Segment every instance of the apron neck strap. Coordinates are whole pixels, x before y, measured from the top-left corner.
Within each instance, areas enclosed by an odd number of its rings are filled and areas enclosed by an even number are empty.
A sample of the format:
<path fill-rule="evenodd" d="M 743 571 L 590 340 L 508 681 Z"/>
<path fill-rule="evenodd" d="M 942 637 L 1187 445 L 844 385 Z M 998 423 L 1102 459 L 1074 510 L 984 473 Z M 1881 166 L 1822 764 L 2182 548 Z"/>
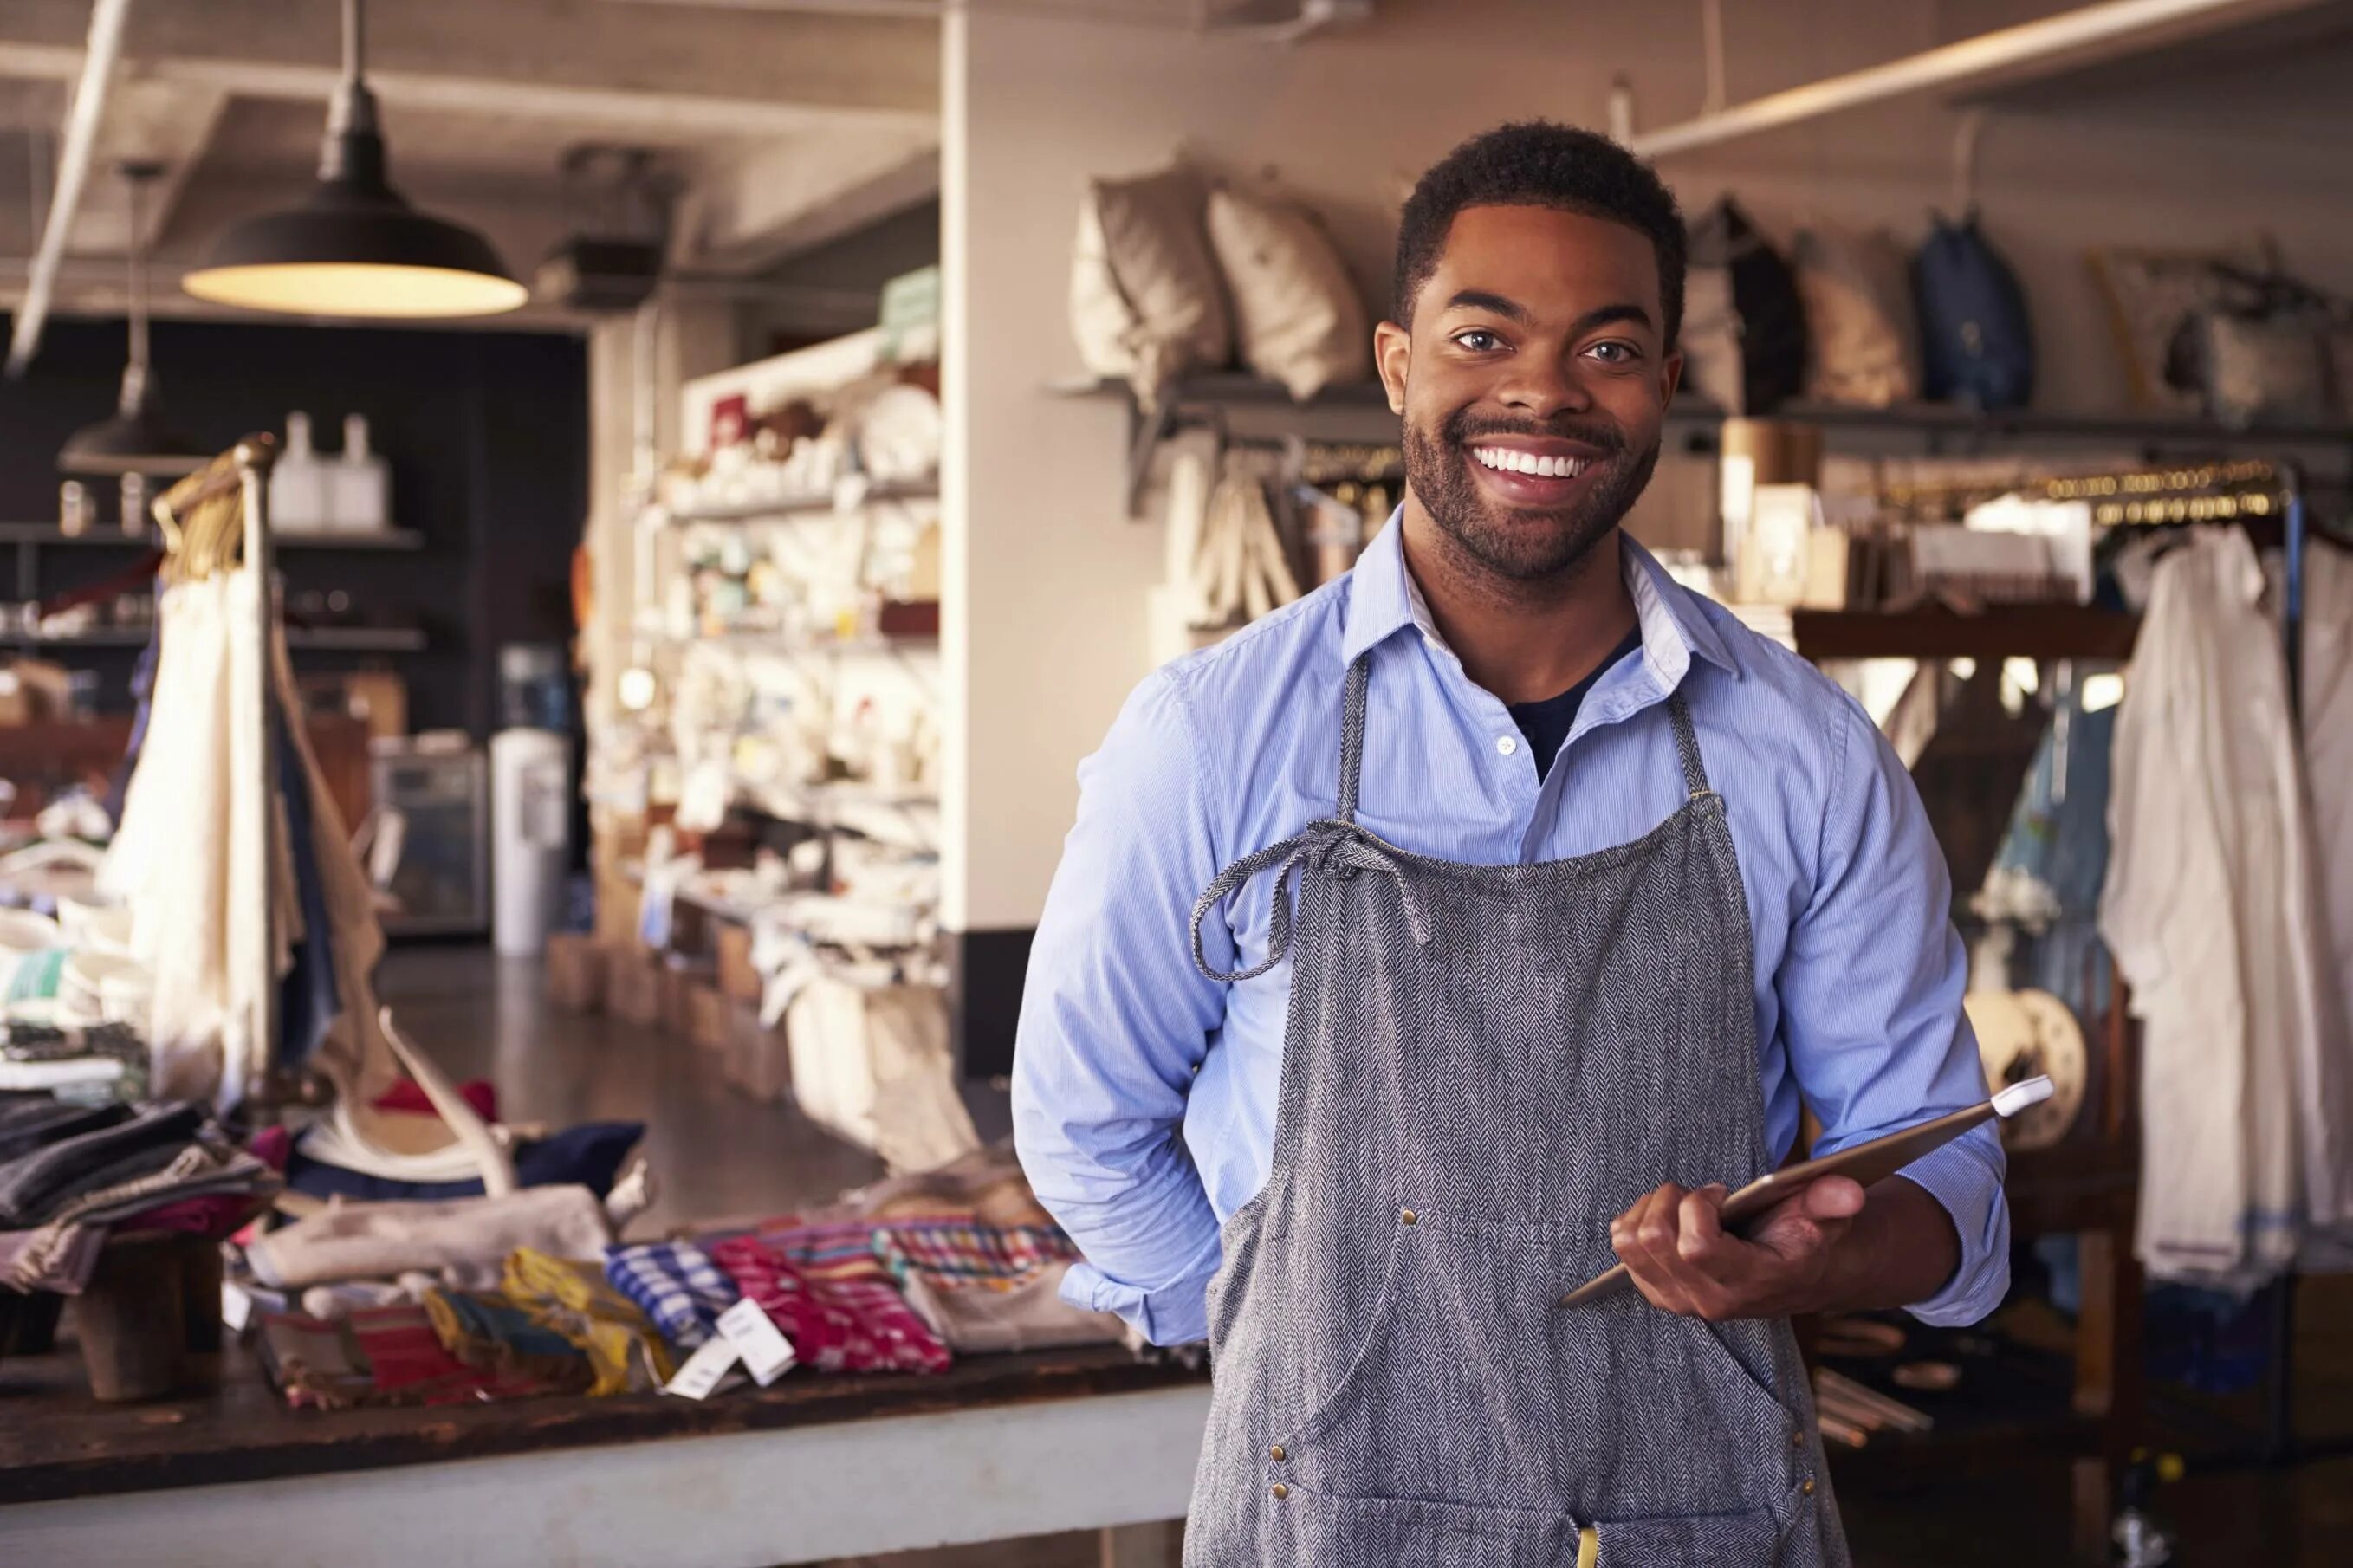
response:
<path fill-rule="evenodd" d="M 1696 798 L 1711 794 L 1712 790 L 1703 763 L 1694 728 L 1681 688 L 1667 696 L 1666 702 L 1689 796 Z"/>
<path fill-rule="evenodd" d="M 1345 688 L 1336 820 L 1343 823 L 1354 823 L 1358 801 L 1364 743 L 1364 733 L 1371 652 L 1369 648 L 1350 666 Z"/>

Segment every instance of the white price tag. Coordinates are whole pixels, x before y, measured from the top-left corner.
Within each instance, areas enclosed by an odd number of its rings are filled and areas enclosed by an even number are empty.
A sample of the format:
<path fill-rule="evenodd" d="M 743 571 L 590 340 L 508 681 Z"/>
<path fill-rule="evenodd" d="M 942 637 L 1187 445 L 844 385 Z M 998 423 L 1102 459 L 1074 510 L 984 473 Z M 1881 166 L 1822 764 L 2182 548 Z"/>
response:
<path fill-rule="evenodd" d="M 232 1334 L 242 1334 L 251 1323 L 255 1315 L 253 1298 L 237 1282 L 230 1280 L 223 1283 L 221 1307 L 223 1322 Z"/>
<path fill-rule="evenodd" d="M 723 1336 L 708 1341 L 696 1351 L 665 1387 L 664 1393 L 698 1400 L 707 1397 L 738 1362 L 740 1353 L 733 1339 Z"/>
<path fill-rule="evenodd" d="M 746 1369 L 762 1387 L 766 1387 L 792 1365 L 797 1358 L 792 1346 L 765 1310 L 754 1300 L 745 1297 L 722 1314 L 717 1322 L 723 1336 L 735 1346 Z"/>

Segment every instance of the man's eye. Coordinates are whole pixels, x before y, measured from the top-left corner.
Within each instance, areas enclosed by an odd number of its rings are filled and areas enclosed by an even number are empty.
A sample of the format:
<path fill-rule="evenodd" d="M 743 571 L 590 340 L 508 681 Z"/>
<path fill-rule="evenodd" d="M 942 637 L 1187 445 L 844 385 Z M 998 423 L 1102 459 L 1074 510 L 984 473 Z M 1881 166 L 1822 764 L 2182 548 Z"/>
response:
<path fill-rule="evenodd" d="M 1502 341 L 1498 335 L 1486 330 L 1473 329 L 1456 334 L 1453 341 L 1459 345 L 1473 353 L 1487 353 L 1502 347 Z"/>
<path fill-rule="evenodd" d="M 1594 345 L 1588 353 L 1607 364 L 1625 364 L 1633 363 L 1639 356 L 1639 352 L 1630 344 L 1622 342 L 1613 341 Z"/>

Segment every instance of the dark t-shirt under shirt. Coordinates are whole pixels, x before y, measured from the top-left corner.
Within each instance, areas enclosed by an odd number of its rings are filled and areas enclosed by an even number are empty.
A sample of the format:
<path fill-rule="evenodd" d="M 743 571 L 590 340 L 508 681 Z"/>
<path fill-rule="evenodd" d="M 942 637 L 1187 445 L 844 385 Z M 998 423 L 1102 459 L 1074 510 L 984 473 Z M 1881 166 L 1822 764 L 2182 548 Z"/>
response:
<path fill-rule="evenodd" d="M 1575 723 L 1583 700 L 1603 674 L 1642 645 L 1639 626 L 1596 668 L 1567 690 L 1553 698 L 1506 707 L 1531 747 L 1540 780 L 1545 777 Z"/>

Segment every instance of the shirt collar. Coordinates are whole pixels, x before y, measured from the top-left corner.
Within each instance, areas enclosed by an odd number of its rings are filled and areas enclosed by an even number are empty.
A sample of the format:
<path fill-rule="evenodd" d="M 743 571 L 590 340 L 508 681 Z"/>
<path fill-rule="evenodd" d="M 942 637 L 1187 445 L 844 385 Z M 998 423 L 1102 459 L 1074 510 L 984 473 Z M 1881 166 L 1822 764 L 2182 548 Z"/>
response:
<path fill-rule="evenodd" d="M 1679 683 L 1694 655 L 1736 676 L 1738 668 L 1698 597 L 1674 581 L 1654 556 L 1630 536 L 1620 535 L 1624 575 L 1637 612 L 1646 662 L 1670 689 Z M 1443 642 L 1403 558 L 1401 506 L 1366 550 L 1354 569 L 1342 644 L 1343 664 L 1352 664 L 1366 651 L 1407 628 Z"/>

